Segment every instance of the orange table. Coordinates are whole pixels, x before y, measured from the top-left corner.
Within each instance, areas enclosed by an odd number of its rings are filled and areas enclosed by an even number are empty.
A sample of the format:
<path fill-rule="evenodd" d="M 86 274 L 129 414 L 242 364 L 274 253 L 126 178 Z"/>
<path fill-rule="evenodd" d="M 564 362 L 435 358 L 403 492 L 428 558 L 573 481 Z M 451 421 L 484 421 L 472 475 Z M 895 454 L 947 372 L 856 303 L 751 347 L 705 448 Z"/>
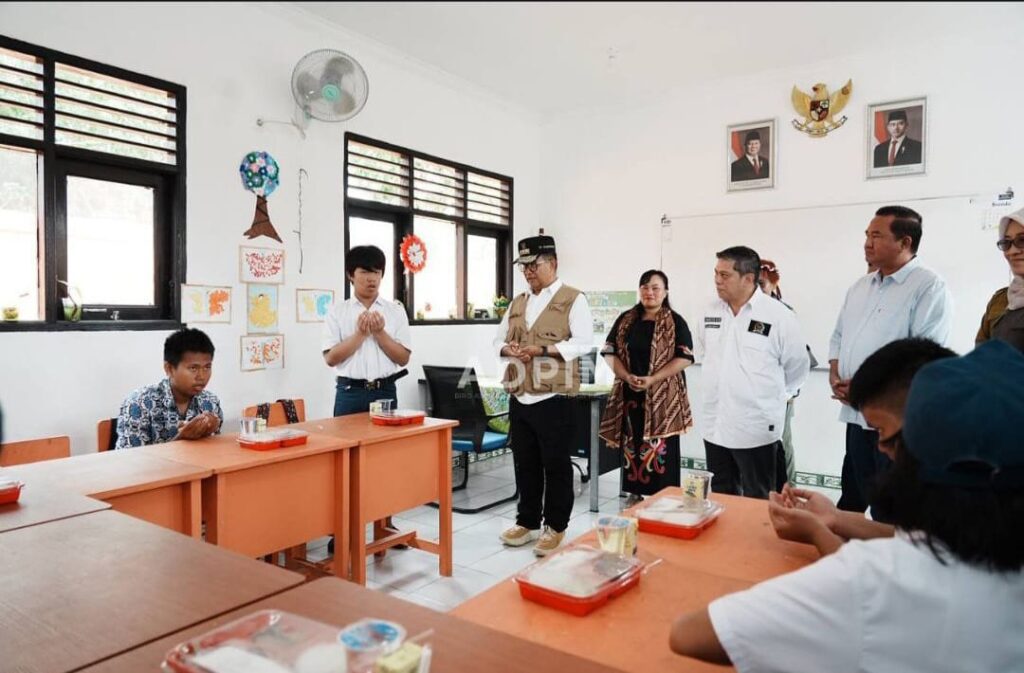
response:
<path fill-rule="evenodd" d="M 180 643 L 260 609 L 278 609 L 340 627 L 369 616 L 395 621 L 405 627 L 410 637 L 432 628 L 430 639 L 433 651 L 431 670 L 443 672 L 562 673 L 613 673 L 613 669 L 503 633 L 501 629 L 490 629 L 334 578 L 323 578 L 279 594 L 230 614 L 219 617 L 109 659 L 88 669 L 82 673 L 135 673 L 157 670 L 166 653 Z"/>
<path fill-rule="evenodd" d="M 24 673 L 67 673 L 303 583 L 302 575 L 255 561 L 114 511 L 103 511 L 0 533 L 0 670 Z"/>
<path fill-rule="evenodd" d="M 692 541 L 641 533 L 638 543 L 640 559 L 650 562 L 660 559 L 641 580 L 639 585 L 587 616 L 577 617 L 522 599 L 514 582 L 503 582 L 453 609 L 454 615 L 627 671 L 720 671 L 724 669 L 671 653 L 668 642 L 671 623 L 679 614 L 701 608 L 717 597 L 747 588 L 758 581 L 803 567 L 818 557 L 813 547 L 779 540 L 768 522 L 766 501 L 714 494 L 713 498 L 727 507 L 717 522 Z M 574 540 L 597 545 L 593 532 Z M 635 646 L 625 645 L 626 636 L 638 639 Z M 658 494 L 679 493 L 679 488 L 669 488 Z"/>
<path fill-rule="evenodd" d="M 110 504 L 74 493 L 52 489 L 27 487 L 22 490 L 18 503 L 0 505 L 0 533 L 103 510 L 110 509 Z M 0 475 L 7 476 L 7 469 L 0 470 Z"/>
<path fill-rule="evenodd" d="M 89 496 L 109 503 L 115 510 L 194 537 L 199 537 L 201 532 L 201 514 L 200 510 L 201 480 L 212 475 L 211 470 L 155 457 L 133 449 L 88 454 L 21 465 L 5 469 L 3 473 L 26 482 L 26 491 L 62 491 Z"/>
<path fill-rule="evenodd" d="M 207 541 L 254 558 L 299 545 L 321 536 L 332 534 L 343 543 L 348 539 L 349 467 L 348 451 L 356 442 L 320 434 L 310 434 L 308 444 L 265 451 L 243 449 L 238 445 L 236 433 L 191 441 L 175 441 L 131 450 L 207 469 L 213 474 L 202 481 L 202 508 Z M 347 546 L 341 543 L 337 547 L 333 572 L 343 574 L 348 563 Z"/>
<path fill-rule="evenodd" d="M 359 444 L 352 451 L 350 524 L 353 581 L 364 584 L 366 579 L 365 557 L 398 544 L 404 544 L 439 555 L 439 569 L 442 576 L 452 576 L 451 467 L 451 429 L 457 425 L 456 421 L 428 418 L 421 424 L 397 426 L 376 426 L 369 419 L 369 414 L 363 413 L 311 421 L 289 426 L 343 438 Z M 365 528 L 367 524 L 418 506 L 435 501 L 439 503 L 439 540 L 433 541 L 419 538 L 415 531 L 382 533 L 379 527 L 375 528 L 375 542 L 366 545 Z"/>

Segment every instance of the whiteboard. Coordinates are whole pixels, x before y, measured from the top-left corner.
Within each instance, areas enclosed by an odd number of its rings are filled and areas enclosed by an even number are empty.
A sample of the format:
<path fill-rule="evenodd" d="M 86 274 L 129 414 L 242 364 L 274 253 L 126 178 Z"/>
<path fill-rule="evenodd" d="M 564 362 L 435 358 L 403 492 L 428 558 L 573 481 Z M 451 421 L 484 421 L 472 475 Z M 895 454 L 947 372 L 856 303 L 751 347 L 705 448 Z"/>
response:
<path fill-rule="evenodd" d="M 950 347 L 962 354 L 974 348 L 974 340 L 987 302 L 996 290 L 1007 285 L 1010 277 L 1006 261 L 995 245 L 999 232 L 981 223 L 982 215 L 968 196 L 910 200 L 783 209 L 769 211 L 667 218 L 672 232 L 662 238 L 662 264 L 670 279 L 670 295 L 673 307 L 684 316 L 695 332 L 706 304 L 716 298 L 713 281 L 715 253 L 733 245 L 747 245 L 778 265 L 783 299 L 794 308 L 805 336 L 821 366 L 827 368 L 828 344 L 847 290 L 867 270 L 863 254 L 864 231 L 878 207 L 893 203 L 908 206 L 923 215 L 923 234 L 917 256 L 945 280 L 955 303 Z"/>

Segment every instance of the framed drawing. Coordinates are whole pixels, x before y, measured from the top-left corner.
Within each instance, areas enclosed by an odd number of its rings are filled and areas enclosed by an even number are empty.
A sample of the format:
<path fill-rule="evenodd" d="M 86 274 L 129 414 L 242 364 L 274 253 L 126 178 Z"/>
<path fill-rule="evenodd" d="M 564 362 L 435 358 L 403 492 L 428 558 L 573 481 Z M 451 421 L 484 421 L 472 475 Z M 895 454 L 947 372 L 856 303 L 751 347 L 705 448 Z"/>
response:
<path fill-rule="evenodd" d="M 284 335 L 276 335 L 251 335 L 241 336 L 241 371 L 253 371 L 284 368 Z"/>
<path fill-rule="evenodd" d="M 867 123 L 867 179 L 924 174 L 926 170 L 927 130 L 926 97 L 869 105 L 866 117 Z"/>
<path fill-rule="evenodd" d="M 181 323 L 231 323 L 231 306 L 232 288 L 219 286 L 193 285 L 181 284 Z"/>
<path fill-rule="evenodd" d="M 742 191 L 775 188 L 776 156 L 776 119 L 727 126 L 727 156 L 728 168 L 727 191 Z"/>
<path fill-rule="evenodd" d="M 240 246 L 240 280 L 245 283 L 283 284 L 285 280 L 284 273 L 285 251 L 280 249 Z"/>
<path fill-rule="evenodd" d="M 330 311 L 334 301 L 334 290 L 296 289 L 296 322 L 322 322 Z"/>
<path fill-rule="evenodd" d="M 251 284 L 247 287 L 247 333 L 278 333 L 279 313 L 278 307 L 279 289 L 277 285 Z"/>

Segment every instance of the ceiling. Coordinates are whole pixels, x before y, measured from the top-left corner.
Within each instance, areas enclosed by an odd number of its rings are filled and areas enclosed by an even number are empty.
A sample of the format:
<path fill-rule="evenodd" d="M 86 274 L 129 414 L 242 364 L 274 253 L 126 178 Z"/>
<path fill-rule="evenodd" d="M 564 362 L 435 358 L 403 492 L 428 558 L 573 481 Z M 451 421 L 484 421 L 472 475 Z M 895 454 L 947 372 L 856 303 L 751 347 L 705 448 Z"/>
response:
<path fill-rule="evenodd" d="M 1024 27 L 1024 3 L 751 3 L 493 2 L 299 2 L 291 4 L 319 17 L 366 36 L 474 84 L 539 115 L 548 116 L 577 109 L 650 98 L 666 90 L 707 80 L 806 64 L 865 51 L 906 38 L 931 39 L 1015 21 Z"/>

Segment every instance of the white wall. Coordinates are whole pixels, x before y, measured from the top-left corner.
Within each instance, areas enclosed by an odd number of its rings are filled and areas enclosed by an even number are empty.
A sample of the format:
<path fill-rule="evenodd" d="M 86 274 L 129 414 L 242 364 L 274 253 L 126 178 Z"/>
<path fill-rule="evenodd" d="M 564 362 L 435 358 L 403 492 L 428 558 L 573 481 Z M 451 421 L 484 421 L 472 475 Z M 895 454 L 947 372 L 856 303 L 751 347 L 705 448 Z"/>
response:
<path fill-rule="evenodd" d="M 809 56 L 807 65 L 672 92 L 639 108 L 615 100 L 610 110 L 593 110 L 545 123 L 542 146 L 542 222 L 558 237 L 563 278 L 582 289 L 632 289 L 641 271 L 660 265 L 660 216 L 681 216 L 873 201 L 899 202 L 904 199 L 1004 189 L 1008 184 L 1024 191 L 1023 143 L 1012 111 L 1024 109 L 1018 36 L 1024 27 L 1024 12 L 1018 22 L 995 25 L 984 35 L 964 35 L 955 40 L 907 43 L 911 31 L 899 31 L 900 50 L 888 49 L 839 60 L 817 62 Z M 927 176 L 865 181 L 865 110 L 866 104 L 928 95 L 930 145 Z M 797 404 L 795 431 L 798 470 L 839 475 L 843 446 L 843 427 L 837 422 L 838 404 L 829 400 L 826 372 L 814 371 Z M 726 194 L 726 124 L 778 118 L 777 188 L 771 191 Z M 846 125 L 823 139 L 812 139 L 791 128 L 790 88 L 795 84 L 805 91 L 819 80 L 835 88 L 852 77 L 854 93 Z M 779 229 L 775 249 L 803 250 L 814 256 L 815 242 Z M 671 246 L 681 247 L 703 236 L 680 219 L 673 227 Z M 822 310 L 833 321 L 842 296 L 795 307 L 800 315 Z M 872 214 L 866 210 L 856 221 L 822 222 L 821 236 L 828 237 L 830 227 L 863 230 Z M 827 53 L 830 39 L 841 39 L 842 29 L 828 29 L 817 44 L 809 35 L 808 54 Z M 699 428 L 683 439 L 684 455 L 703 457 Z M 692 403 L 700 404 L 700 370 L 697 366 L 689 370 Z M 679 307 L 691 326 L 695 328 L 699 307 Z M 713 258 L 706 261 L 707 296 L 711 298 Z M 957 316 L 975 325 L 981 314 Z M 991 264 L 1004 264 L 993 245 Z M 927 263 L 927 221 L 922 253 Z M 864 259 L 857 246 L 848 255 Z M 719 218 L 720 226 L 728 226 L 728 218 Z M 816 347 L 820 360 L 828 354 Z"/>
<path fill-rule="evenodd" d="M 231 430 L 244 406 L 283 396 L 306 398 L 310 418 L 331 414 L 334 378 L 320 356 L 320 325 L 294 323 L 294 288 L 343 288 L 343 133 L 348 130 L 507 175 L 515 179 L 515 217 L 519 232 L 537 225 L 538 213 L 539 128 L 536 119 L 478 89 L 369 40 L 276 5 L 242 4 L 85 3 L 0 4 L 0 24 L 4 35 L 186 85 L 188 92 L 187 281 L 193 283 L 235 286 L 233 324 L 204 326 L 218 347 L 211 389 L 220 396 Z M 3 406 L 6 440 L 57 434 L 70 434 L 74 454 L 94 450 L 96 420 L 114 415 L 128 390 L 160 380 L 164 332 L 0 333 L 0 402 Z M 246 151 L 268 150 L 282 167 L 282 186 L 268 199 L 271 218 L 285 242 L 287 281 L 281 292 L 281 326 L 286 339 L 285 370 L 242 374 L 239 367 L 239 337 L 245 330 L 244 287 L 238 280 L 238 246 L 246 241 L 241 235 L 251 222 L 255 197 L 241 187 L 236 168 Z M 293 68 L 302 55 L 317 48 L 338 48 L 361 62 L 371 82 L 368 104 L 355 119 L 337 125 L 312 121 L 305 142 L 288 126 L 256 127 L 256 116 L 289 119 L 293 105 L 288 82 Z M 416 385 L 421 363 L 461 365 L 470 358 L 494 368 L 489 347 L 493 326 L 414 327 L 411 375 L 399 384 L 403 404 L 418 404 Z M 303 188 L 304 272 L 298 274 L 296 175 L 301 165 L 310 175 Z M 262 237 L 253 243 L 273 247 L 278 244 Z"/>

